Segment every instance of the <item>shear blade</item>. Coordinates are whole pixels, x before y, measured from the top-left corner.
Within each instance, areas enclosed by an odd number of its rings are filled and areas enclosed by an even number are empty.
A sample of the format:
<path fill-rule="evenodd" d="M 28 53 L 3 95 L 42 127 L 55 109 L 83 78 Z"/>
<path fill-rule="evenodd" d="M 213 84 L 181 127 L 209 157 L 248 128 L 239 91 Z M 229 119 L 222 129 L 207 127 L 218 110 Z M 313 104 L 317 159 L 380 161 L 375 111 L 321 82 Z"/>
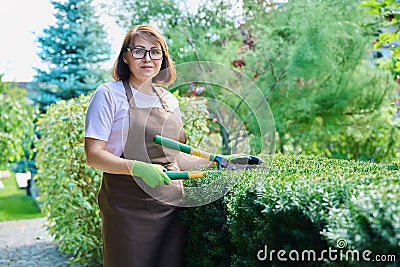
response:
<path fill-rule="evenodd" d="M 234 159 L 230 161 L 230 163 L 242 165 L 258 165 L 262 163 L 264 161 L 257 157 L 249 155 L 245 155 Z"/>

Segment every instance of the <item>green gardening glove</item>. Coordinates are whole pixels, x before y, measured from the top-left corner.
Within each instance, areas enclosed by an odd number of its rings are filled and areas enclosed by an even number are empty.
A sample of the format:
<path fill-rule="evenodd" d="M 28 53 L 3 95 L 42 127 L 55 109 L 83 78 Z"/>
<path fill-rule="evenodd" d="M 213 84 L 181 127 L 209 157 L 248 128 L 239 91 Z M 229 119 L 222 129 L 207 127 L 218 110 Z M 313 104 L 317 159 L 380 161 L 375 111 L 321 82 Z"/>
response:
<path fill-rule="evenodd" d="M 170 184 L 171 180 L 165 172 L 163 171 L 164 169 L 161 165 L 145 163 L 145 162 L 134 160 L 130 173 L 134 176 L 138 176 L 142 178 L 146 184 L 152 188 L 154 188 L 160 185 L 166 184 Z"/>

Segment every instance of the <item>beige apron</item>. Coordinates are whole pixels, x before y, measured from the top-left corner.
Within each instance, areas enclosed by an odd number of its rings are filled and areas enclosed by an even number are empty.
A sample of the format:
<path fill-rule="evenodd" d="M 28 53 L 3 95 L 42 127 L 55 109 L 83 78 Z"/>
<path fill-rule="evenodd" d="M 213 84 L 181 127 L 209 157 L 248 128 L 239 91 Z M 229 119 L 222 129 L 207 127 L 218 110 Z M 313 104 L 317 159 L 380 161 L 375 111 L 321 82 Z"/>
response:
<path fill-rule="evenodd" d="M 178 204 L 182 197 L 182 187 L 180 181 L 174 181 L 169 185 L 163 185 L 153 189 L 147 186 L 141 178 L 128 175 L 121 175 L 104 173 L 98 198 L 102 221 L 103 257 L 105 267 L 155 267 L 168 266 L 175 267 L 184 266 L 184 230 L 178 215 Z M 162 165 L 169 170 L 179 170 L 175 159 L 177 152 L 160 146 L 153 142 L 153 137 L 157 134 L 185 143 L 186 138 L 180 121 L 176 115 L 171 112 L 159 88 L 154 88 L 161 101 L 163 108 L 138 108 L 135 104 L 130 86 L 127 82 L 123 82 L 130 106 L 129 115 L 129 129 L 125 147 L 122 157 Z"/>

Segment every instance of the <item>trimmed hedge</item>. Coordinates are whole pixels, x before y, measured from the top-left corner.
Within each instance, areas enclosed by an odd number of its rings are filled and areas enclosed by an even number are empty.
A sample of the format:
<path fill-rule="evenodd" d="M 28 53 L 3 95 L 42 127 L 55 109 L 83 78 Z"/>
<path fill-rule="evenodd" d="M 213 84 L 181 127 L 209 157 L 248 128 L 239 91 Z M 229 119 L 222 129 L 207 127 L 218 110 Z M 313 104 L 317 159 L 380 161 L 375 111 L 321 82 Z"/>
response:
<path fill-rule="evenodd" d="M 199 208 L 185 210 L 183 217 L 188 227 L 188 238 L 189 248 L 188 252 L 189 266 L 291 266 L 299 266 L 300 262 L 290 261 L 287 254 L 288 262 L 280 262 L 276 256 L 276 251 L 283 249 L 288 253 L 293 250 L 314 250 L 318 253 L 329 248 L 336 249 L 338 240 L 343 239 L 348 243 L 344 250 L 357 250 L 362 251 L 367 249 L 373 252 L 370 256 L 381 254 L 395 255 L 398 261 L 400 256 L 400 164 L 380 165 L 371 163 L 329 159 L 313 156 L 292 156 L 276 155 L 269 171 L 247 171 L 246 175 L 233 172 L 229 174 L 240 179 L 240 183 L 221 200 Z M 328 257 L 323 261 L 303 262 L 303 266 L 319 266 L 323 264 L 335 266 L 358 266 L 361 262 L 340 260 L 332 261 Z M 257 254 L 266 244 L 269 250 L 275 250 L 275 257 L 263 261 L 257 260 Z"/>

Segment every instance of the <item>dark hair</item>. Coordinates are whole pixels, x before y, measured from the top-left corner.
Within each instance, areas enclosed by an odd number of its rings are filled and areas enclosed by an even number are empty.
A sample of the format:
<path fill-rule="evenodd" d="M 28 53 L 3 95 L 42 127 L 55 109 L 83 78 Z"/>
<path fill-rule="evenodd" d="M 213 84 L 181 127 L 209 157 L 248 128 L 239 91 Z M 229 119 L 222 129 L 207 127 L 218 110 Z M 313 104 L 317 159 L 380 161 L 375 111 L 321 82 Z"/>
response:
<path fill-rule="evenodd" d="M 112 70 L 112 77 L 116 80 L 121 81 L 129 79 L 130 73 L 129 66 L 125 63 L 123 59 L 124 55 L 127 51 L 127 49 L 130 45 L 134 45 L 134 40 L 136 36 L 140 36 L 149 41 L 155 44 L 159 44 L 160 45 L 164 55 L 162 61 L 160 72 L 153 79 L 153 83 L 164 85 L 166 86 L 174 82 L 176 78 L 176 71 L 172 60 L 168 52 L 168 48 L 165 40 L 160 32 L 150 25 L 146 24 L 147 25 L 139 25 L 131 28 L 125 36 L 120 52 Z"/>

